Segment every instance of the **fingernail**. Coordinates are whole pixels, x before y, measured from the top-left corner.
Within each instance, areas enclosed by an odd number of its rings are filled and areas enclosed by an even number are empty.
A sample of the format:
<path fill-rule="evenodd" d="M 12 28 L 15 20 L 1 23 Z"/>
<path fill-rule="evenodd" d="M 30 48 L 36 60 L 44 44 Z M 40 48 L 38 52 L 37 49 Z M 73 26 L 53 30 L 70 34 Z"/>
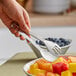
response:
<path fill-rule="evenodd" d="M 18 37 L 21 35 L 19 33 L 15 33 L 15 36 Z"/>
<path fill-rule="evenodd" d="M 20 34 L 20 39 L 23 40 L 25 40 L 25 38 L 21 35 Z"/>

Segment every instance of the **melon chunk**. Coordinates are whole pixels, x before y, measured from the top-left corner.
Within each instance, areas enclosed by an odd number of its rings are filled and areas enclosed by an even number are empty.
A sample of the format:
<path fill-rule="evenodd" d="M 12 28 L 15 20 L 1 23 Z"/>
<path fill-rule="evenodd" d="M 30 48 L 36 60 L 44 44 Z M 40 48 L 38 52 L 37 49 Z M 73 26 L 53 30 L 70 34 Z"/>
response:
<path fill-rule="evenodd" d="M 46 70 L 46 71 L 50 71 L 51 73 L 52 69 L 52 64 L 47 61 L 43 59 L 41 59 L 35 62 L 38 64 L 39 69 Z"/>

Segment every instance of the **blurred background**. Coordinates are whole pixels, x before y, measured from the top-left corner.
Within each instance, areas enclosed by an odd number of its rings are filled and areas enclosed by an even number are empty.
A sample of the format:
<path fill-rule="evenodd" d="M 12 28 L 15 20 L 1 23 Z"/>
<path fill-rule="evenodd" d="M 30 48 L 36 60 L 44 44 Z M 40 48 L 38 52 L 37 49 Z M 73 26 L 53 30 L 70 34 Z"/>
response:
<path fill-rule="evenodd" d="M 76 50 L 76 0 L 17 0 L 17 1 L 22 7 L 28 11 L 30 18 L 32 29 L 32 31 L 36 33 L 37 34 L 38 34 L 43 37 L 60 37 L 72 39 L 72 45 L 70 49 L 69 48 L 68 53 L 72 53 L 75 54 Z M 10 33 L 10 32 L 5 26 L 0 19 L 0 60 L 1 58 L 5 59 L 11 57 L 12 54 L 12 57 L 15 53 L 22 52 L 27 52 L 32 51 L 28 46 L 25 41 L 22 41 L 20 40 Z"/>
<path fill-rule="evenodd" d="M 18 3 L 27 10 L 30 16 L 31 24 L 33 26 L 38 26 L 36 25 L 41 26 L 47 25 L 47 26 L 51 24 L 52 25 L 66 25 L 64 24 L 68 25 L 69 23 L 69 25 L 76 24 L 75 15 L 76 17 L 76 0 L 17 0 Z"/>
<path fill-rule="evenodd" d="M 43 13 L 47 14 L 45 13 L 54 14 L 64 14 L 66 12 L 67 13 L 74 12 L 76 8 L 76 0 L 66 0 L 68 1 L 64 0 L 49 0 L 51 1 L 47 0 L 17 0 L 18 3 L 22 5 L 25 9 L 27 9 L 28 12 Z"/>

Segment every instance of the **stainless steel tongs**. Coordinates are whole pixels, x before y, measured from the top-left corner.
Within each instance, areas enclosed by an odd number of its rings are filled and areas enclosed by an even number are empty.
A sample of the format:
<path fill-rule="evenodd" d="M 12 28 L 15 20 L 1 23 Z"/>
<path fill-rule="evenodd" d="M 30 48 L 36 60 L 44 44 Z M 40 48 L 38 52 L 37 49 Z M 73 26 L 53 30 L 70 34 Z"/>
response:
<path fill-rule="evenodd" d="M 41 41 L 45 44 L 45 46 L 49 52 L 56 56 L 57 56 L 61 55 L 62 51 L 61 52 L 61 47 L 57 44 L 51 41 L 48 41 L 44 39 L 39 36 L 34 34 L 35 33 L 30 32 L 30 35 L 37 39 Z"/>
<path fill-rule="evenodd" d="M 42 48 L 38 45 L 37 45 L 33 39 L 28 37 L 27 35 L 21 32 L 19 33 L 24 36 L 24 37 L 31 42 L 28 43 L 30 47 L 31 47 L 38 58 L 41 57 L 42 57 L 47 60 L 49 61 L 53 61 L 57 59 L 58 57 L 58 56 L 50 52 L 51 51 L 53 50 L 51 48 L 49 52 L 47 49 L 44 49 Z M 43 41 L 45 40 L 41 38 L 36 36 L 31 32 L 30 35 L 36 39 L 38 39 Z"/>

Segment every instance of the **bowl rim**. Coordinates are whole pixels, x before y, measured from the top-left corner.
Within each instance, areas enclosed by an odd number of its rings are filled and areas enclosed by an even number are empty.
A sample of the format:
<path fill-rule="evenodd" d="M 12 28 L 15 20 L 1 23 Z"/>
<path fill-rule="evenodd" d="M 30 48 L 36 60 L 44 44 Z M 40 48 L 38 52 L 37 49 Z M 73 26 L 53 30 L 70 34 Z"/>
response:
<path fill-rule="evenodd" d="M 23 70 L 25 73 L 26 74 L 29 76 L 32 76 L 32 74 L 30 74 L 27 72 L 29 69 L 26 71 L 26 68 L 25 67 L 32 64 L 36 62 L 38 60 L 42 58 L 43 57 L 39 58 L 38 58 L 28 62 L 23 66 Z M 29 66 L 29 67 L 30 67 L 31 66 Z"/>

